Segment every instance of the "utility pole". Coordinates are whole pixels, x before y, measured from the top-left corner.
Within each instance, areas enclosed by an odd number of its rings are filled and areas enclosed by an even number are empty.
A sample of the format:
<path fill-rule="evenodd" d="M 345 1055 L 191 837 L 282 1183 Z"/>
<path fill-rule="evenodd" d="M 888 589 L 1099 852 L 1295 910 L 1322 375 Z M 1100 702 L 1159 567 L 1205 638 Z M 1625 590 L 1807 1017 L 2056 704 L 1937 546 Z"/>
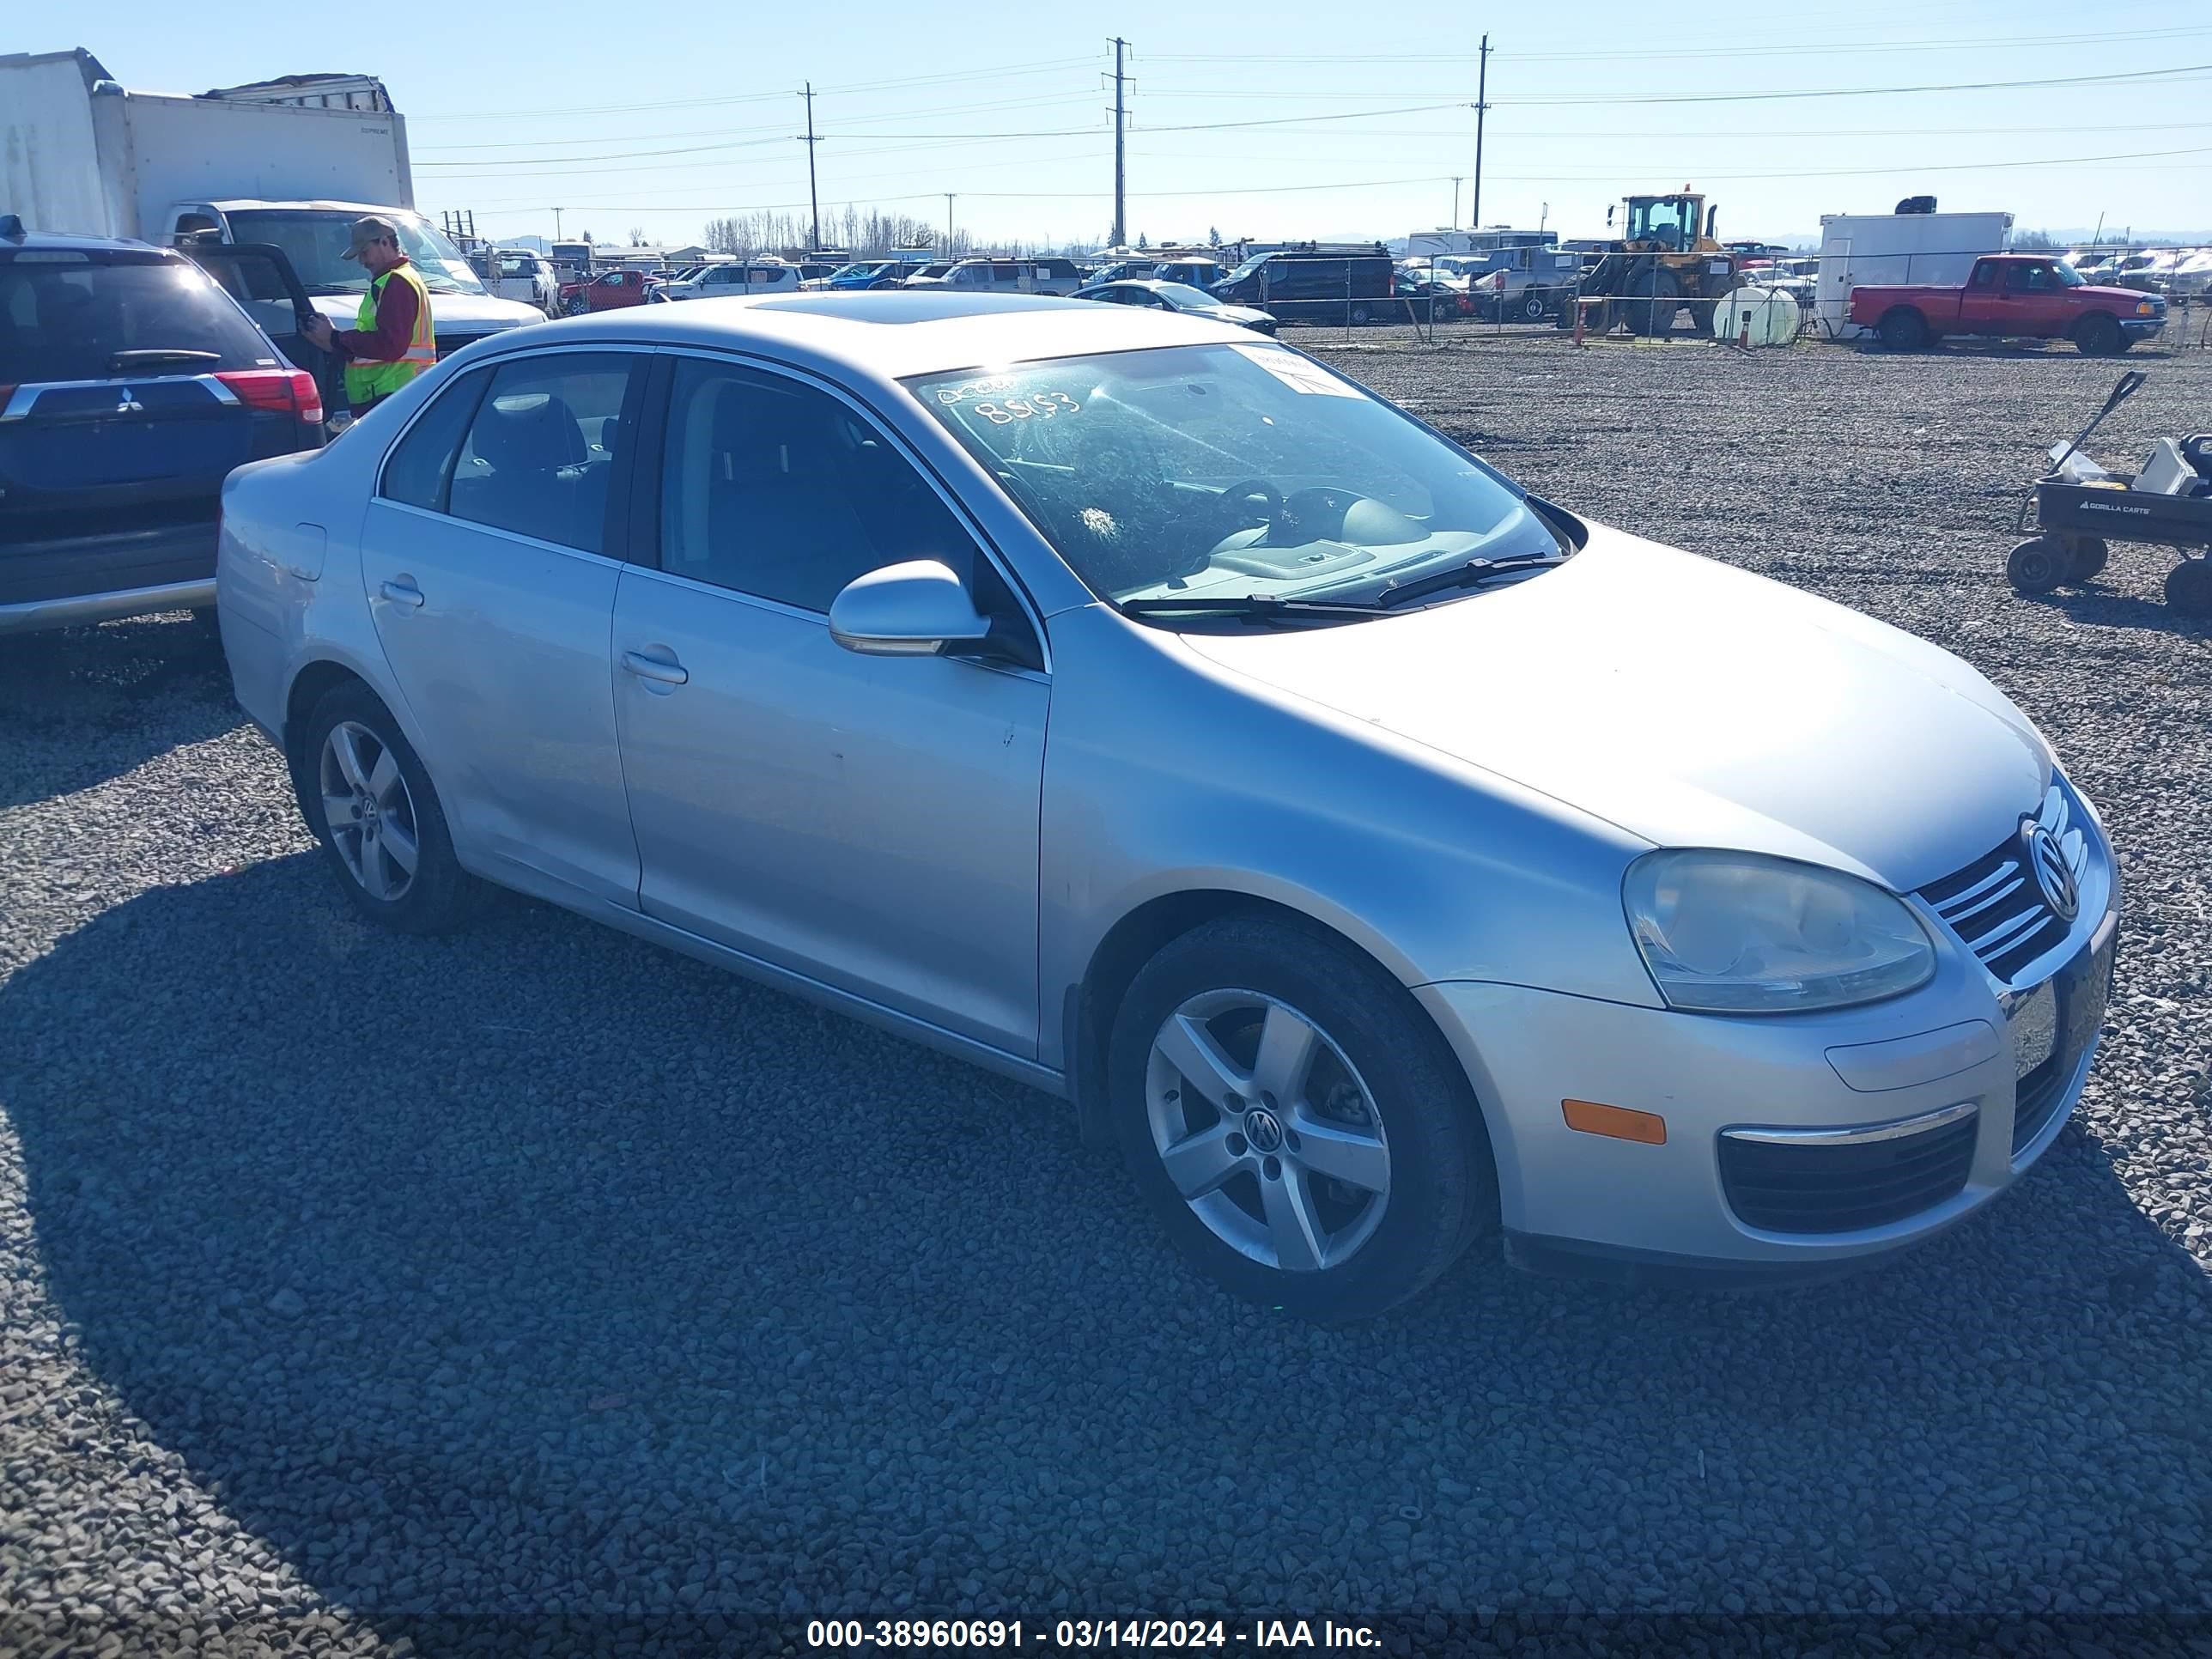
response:
<path fill-rule="evenodd" d="M 1481 228 L 1480 195 L 1483 159 L 1484 124 L 1486 109 L 1486 66 L 1490 48 L 1486 33 L 1481 37 L 1479 76 L 1478 100 L 1474 106 L 1477 113 L 1477 131 L 1470 217 L 1471 228 Z"/>
<path fill-rule="evenodd" d="M 808 156 L 811 222 L 810 252 L 818 251 L 820 245 L 818 200 L 816 179 L 816 147 L 819 141 L 815 133 L 812 115 L 812 94 L 810 81 L 805 83 L 803 96 L 805 100 L 807 131 L 803 140 L 808 146 Z"/>
<path fill-rule="evenodd" d="M 555 215 L 556 223 L 555 240 L 562 240 L 561 228 L 561 218 L 563 210 L 558 207 L 551 209 Z"/>
<path fill-rule="evenodd" d="M 947 205 L 947 229 L 945 253 L 948 259 L 954 255 L 953 204 L 956 192 L 944 192 Z"/>
<path fill-rule="evenodd" d="M 1451 217 L 1448 228 L 1457 228 L 1460 185 L 1463 183 L 1464 174 L 1452 177 L 1454 190 Z"/>
<path fill-rule="evenodd" d="M 1126 180 L 1124 138 L 1126 108 L 1124 94 L 1124 55 L 1127 41 L 1117 35 L 1113 41 L 1115 51 L 1115 152 L 1113 243 L 1115 247 L 1123 246 L 1126 236 Z"/>

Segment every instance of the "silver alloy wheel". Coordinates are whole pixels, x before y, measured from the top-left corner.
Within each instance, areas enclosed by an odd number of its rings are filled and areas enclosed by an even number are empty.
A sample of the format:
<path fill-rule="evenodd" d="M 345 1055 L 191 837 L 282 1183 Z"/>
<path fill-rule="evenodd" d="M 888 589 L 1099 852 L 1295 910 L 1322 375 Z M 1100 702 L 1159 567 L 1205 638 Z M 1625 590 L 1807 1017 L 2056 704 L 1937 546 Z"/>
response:
<path fill-rule="evenodd" d="M 1373 1095 L 1344 1054 L 1314 1020 L 1277 999 L 1253 991 L 1224 989 L 1188 998 L 1164 1022 L 1154 1039 L 1146 1083 L 1148 1122 L 1166 1175 L 1192 1210 L 1218 1238 L 1261 1266 L 1292 1272 L 1316 1272 L 1342 1265 L 1370 1240 L 1388 1204 L 1390 1155 Z"/>
<path fill-rule="evenodd" d="M 349 720 L 331 727 L 319 757 L 319 785 L 324 815 L 332 845 L 350 874 L 372 898 L 398 901 L 412 886 L 419 855 L 415 805 L 395 755 L 370 727 Z"/>

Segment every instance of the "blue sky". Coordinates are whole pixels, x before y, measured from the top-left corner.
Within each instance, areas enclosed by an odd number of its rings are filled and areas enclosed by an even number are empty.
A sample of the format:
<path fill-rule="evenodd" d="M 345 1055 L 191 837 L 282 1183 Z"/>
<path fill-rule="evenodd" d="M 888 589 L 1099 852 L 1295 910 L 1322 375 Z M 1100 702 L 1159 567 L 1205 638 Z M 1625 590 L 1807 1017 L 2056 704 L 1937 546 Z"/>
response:
<path fill-rule="evenodd" d="M 564 231 L 692 241 L 708 216 L 807 202 L 800 83 L 815 82 L 821 197 L 944 221 L 946 191 L 961 228 L 981 237 L 1102 238 L 1111 219 L 1110 44 L 1115 31 L 1130 43 L 1129 235 L 1393 235 L 1469 216 L 1479 33 L 1492 31 L 1482 221 L 1601 234 L 1608 200 L 1692 183 L 1720 204 L 1723 234 L 1781 240 L 1814 233 L 1822 212 L 1885 211 L 1903 194 L 1936 193 L 1944 208 L 2010 210 L 2026 227 L 2212 227 L 2212 17 L 2147 0 L 1877 3 L 1844 8 L 1621 4 L 1478 9 L 1277 0 L 1254 10 L 1173 5 L 944 6 L 931 0 L 823 0 L 763 7 L 720 0 L 532 0 L 526 5 L 422 9 L 386 46 L 366 45 L 375 9 L 331 13 L 240 0 L 209 7 L 133 0 L 92 5 L 65 23 L 49 12 L 5 49 L 88 46 L 130 88 L 181 91 L 314 69 L 380 74 L 410 123 L 419 208 L 471 208 L 491 235 Z M 1868 90 L 2136 76 L 2134 79 L 1928 91 Z"/>

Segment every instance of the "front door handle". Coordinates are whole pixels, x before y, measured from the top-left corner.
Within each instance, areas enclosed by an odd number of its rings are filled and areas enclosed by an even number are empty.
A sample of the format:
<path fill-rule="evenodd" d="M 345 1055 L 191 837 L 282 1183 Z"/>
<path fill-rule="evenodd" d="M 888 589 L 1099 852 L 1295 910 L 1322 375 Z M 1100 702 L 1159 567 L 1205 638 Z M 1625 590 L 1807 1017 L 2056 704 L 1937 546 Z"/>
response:
<path fill-rule="evenodd" d="M 622 663 L 627 672 L 641 678 L 675 685 L 688 684 L 688 671 L 678 663 L 663 660 L 635 652 L 625 652 Z"/>
<path fill-rule="evenodd" d="M 420 608 L 425 604 L 425 597 L 410 578 L 404 577 L 396 580 L 387 580 L 382 583 L 380 590 L 383 598 L 391 602 L 410 608 Z"/>

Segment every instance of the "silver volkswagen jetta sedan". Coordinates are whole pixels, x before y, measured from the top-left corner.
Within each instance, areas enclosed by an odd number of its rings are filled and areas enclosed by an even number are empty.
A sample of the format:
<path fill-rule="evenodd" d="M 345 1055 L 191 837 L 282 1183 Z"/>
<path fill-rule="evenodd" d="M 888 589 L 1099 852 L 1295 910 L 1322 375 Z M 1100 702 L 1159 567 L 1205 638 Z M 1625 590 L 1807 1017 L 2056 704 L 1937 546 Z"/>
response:
<path fill-rule="evenodd" d="M 1941 1231 L 2006 1188 L 2057 1136 L 2091 1065 L 2112 969 L 2118 882 L 2102 826 L 2028 720 L 1975 671 L 1934 646 L 1790 588 L 1583 520 L 1309 357 L 1229 325 L 1072 301 L 869 293 L 709 301 L 525 328 L 456 355 L 323 451 L 243 467 L 225 490 L 219 579 L 222 629 L 240 702 L 288 757 L 303 812 L 355 907 L 409 933 L 459 922 L 483 881 L 516 889 L 780 986 L 1068 1097 L 1086 1136 L 1115 1141 L 1182 1250 L 1236 1290 L 1324 1317 L 1376 1310 L 1414 1294 L 1492 1230 L 1520 1267 L 1723 1279 L 1832 1271 Z"/>

